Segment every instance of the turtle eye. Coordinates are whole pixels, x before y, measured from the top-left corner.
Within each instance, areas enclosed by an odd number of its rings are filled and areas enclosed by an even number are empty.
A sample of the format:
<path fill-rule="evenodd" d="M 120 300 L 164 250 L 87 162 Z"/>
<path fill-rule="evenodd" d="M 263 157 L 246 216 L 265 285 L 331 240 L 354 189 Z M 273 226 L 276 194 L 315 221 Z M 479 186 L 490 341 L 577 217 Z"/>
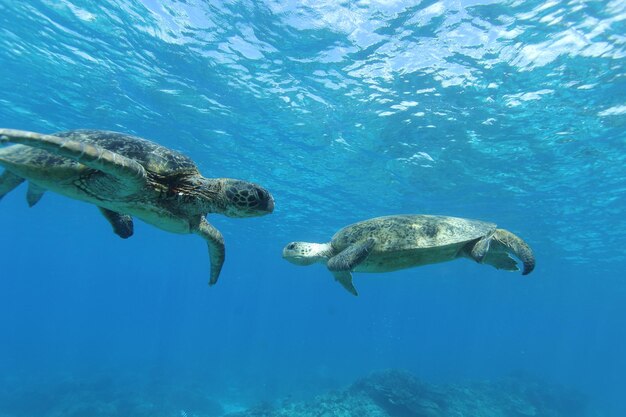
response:
<path fill-rule="evenodd" d="M 294 243 L 290 243 L 287 247 L 288 250 L 292 250 L 294 249 L 296 245 Z"/>

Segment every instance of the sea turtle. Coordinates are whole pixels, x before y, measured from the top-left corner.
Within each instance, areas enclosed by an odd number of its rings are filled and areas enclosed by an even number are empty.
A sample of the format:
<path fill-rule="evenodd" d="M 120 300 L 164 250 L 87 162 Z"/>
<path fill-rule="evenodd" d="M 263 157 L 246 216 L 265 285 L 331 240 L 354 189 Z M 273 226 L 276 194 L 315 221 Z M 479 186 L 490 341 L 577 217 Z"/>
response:
<path fill-rule="evenodd" d="M 303 242 L 291 242 L 283 250 L 283 257 L 290 262 L 299 265 L 308 265 L 318 262 L 323 262 L 341 285 L 356 296 L 357 292 L 353 285 L 351 271 L 360 272 L 387 272 L 401 269 L 447 261 L 463 257 L 491 265 L 498 269 L 513 271 L 519 270 L 516 261 L 508 255 L 513 254 L 523 262 L 523 275 L 529 274 L 534 268 L 535 260 L 532 250 L 522 239 L 510 232 L 503 229 L 498 229 L 494 223 L 453 217 L 429 215 L 395 215 L 371 219 L 344 227 L 335 234 L 329 243 L 322 244 Z"/>
<path fill-rule="evenodd" d="M 113 227 L 114 232 L 124 239 L 133 234 L 133 216 L 164 230 L 176 233 L 194 233 L 207 240 L 211 264 L 209 284 L 216 284 L 225 258 L 223 236 L 204 217 L 209 213 L 219 213 L 231 217 L 250 217 L 264 215 L 273 212 L 274 202 L 270 192 L 255 184 L 235 179 L 203 177 L 191 159 L 177 152 L 142 138 L 115 132 L 96 130 L 71 130 L 48 135 L 11 129 L 0 129 L 0 142 L 16 143 L 0 149 L 0 163 L 5 169 L 0 178 L 0 199 L 26 179 L 29 183 L 27 198 L 29 205 L 35 205 L 47 189 L 75 199 L 95 204 Z"/>

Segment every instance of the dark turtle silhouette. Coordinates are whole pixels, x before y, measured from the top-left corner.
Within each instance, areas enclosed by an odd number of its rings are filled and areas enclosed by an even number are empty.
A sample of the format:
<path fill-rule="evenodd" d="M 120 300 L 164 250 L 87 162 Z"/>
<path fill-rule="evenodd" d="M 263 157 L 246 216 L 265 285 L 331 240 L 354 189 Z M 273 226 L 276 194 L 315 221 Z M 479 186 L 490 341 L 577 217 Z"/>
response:
<path fill-rule="evenodd" d="M 207 241 L 211 260 L 210 285 L 217 282 L 225 257 L 224 241 L 220 232 L 207 221 L 205 216 L 209 213 L 219 213 L 231 217 L 248 217 L 264 215 L 273 212 L 274 202 L 270 192 L 255 184 L 235 179 L 203 177 L 191 159 L 177 152 L 142 138 L 114 132 L 95 130 L 71 130 L 50 135 L 0 128 L 0 142 L 17 143 L 0 149 L 0 164 L 6 169 L 0 177 L 0 199 L 26 179 L 29 183 L 27 198 L 29 205 L 35 205 L 47 189 L 72 198 L 95 204 L 111 224 L 115 233 L 125 239 L 133 234 L 133 216 L 166 231 L 177 233 L 196 233 Z"/>
<path fill-rule="evenodd" d="M 510 232 L 503 229 L 498 229 L 494 223 L 453 217 L 426 215 L 397 215 L 371 219 L 347 226 L 338 231 L 328 243 L 291 242 L 283 250 L 283 258 L 297 265 L 308 265 L 318 262 L 325 263 L 336 279 L 352 294 L 357 295 L 357 291 L 353 285 L 351 271 L 360 272 L 387 272 L 401 269 L 447 261 L 464 257 L 502 269 L 510 271 L 519 271 L 516 261 L 508 255 L 512 254 L 523 262 L 523 275 L 529 274 L 534 268 L 535 260 L 532 250 L 522 239 Z"/>

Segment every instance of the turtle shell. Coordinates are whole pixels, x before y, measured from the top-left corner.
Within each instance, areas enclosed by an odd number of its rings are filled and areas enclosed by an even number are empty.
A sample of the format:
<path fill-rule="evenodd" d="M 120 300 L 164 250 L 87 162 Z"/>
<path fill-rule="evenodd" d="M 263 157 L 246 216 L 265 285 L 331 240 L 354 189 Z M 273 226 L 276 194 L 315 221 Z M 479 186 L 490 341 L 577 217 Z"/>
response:
<path fill-rule="evenodd" d="M 496 230 L 496 224 L 475 220 L 444 216 L 422 215 L 396 215 L 376 218 L 349 225 L 338 231 L 333 237 L 331 243 L 335 251 L 340 251 L 353 244 L 371 238 L 375 238 L 377 243 L 373 251 L 379 253 L 388 252 L 409 251 L 420 249 L 443 248 L 453 246 L 460 246 L 489 234 Z"/>
<path fill-rule="evenodd" d="M 191 159 L 182 154 L 145 139 L 115 132 L 98 130 L 73 130 L 56 133 L 53 135 L 82 142 L 90 143 L 137 161 L 148 171 L 161 177 L 179 177 L 199 174 L 197 167 Z M 51 157 L 68 162 L 67 158 L 60 157 L 44 152 Z"/>

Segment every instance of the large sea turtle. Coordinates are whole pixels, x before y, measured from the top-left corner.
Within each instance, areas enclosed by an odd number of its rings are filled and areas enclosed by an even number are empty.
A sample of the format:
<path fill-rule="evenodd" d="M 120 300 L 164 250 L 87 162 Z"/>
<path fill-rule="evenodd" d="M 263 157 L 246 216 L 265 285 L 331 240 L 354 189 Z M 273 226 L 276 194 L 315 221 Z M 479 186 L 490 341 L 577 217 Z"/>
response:
<path fill-rule="evenodd" d="M 283 250 L 283 257 L 294 264 L 301 265 L 309 265 L 318 262 L 324 263 L 340 284 L 353 294 L 358 295 L 353 285 L 351 271 L 360 272 L 386 272 L 423 265 L 442 262 L 464 257 L 502 269 L 510 271 L 519 271 L 516 261 L 508 255 L 513 254 L 523 262 L 523 275 L 529 274 L 534 268 L 535 260 L 532 250 L 522 239 L 510 232 L 503 229 L 498 229 L 494 223 L 453 217 L 428 215 L 394 215 L 367 220 L 347 226 L 338 231 L 328 243 L 291 242 Z"/>
<path fill-rule="evenodd" d="M 133 234 L 133 216 L 166 231 L 177 233 L 194 233 L 207 240 L 211 264 L 209 284 L 216 284 L 225 256 L 223 236 L 204 217 L 209 213 L 219 213 L 231 217 L 248 217 L 264 215 L 273 212 L 274 202 L 269 192 L 255 184 L 235 179 L 203 177 L 192 160 L 177 152 L 141 138 L 115 132 L 94 130 L 72 130 L 49 135 L 9 129 L 0 129 L 0 142 L 11 142 L 17 144 L 0 148 L 0 163 L 5 169 L 0 178 L 0 199 L 26 179 L 29 183 L 27 198 L 29 205 L 35 205 L 47 189 L 72 198 L 95 204 L 111 224 L 115 233 L 124 239 Z"/>

